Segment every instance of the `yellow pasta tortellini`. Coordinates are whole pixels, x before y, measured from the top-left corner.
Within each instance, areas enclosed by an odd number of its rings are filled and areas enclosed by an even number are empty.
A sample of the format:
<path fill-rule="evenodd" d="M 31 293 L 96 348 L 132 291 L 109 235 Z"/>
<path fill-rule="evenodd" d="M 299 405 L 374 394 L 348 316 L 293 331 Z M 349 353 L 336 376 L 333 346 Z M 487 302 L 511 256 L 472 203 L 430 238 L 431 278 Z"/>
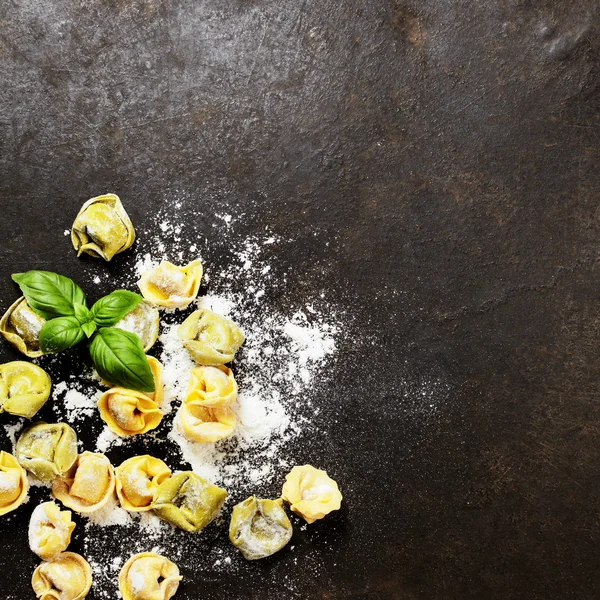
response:
<path fill-rule="evenodd" d="M 119 590 L 124 600 L 169 600 L 175 594 L 182 579 L 177 566 L 170 560 L 158 554 L 145 552 L 132 556 L 125 564 L 120 572 L 118 581 L 119 585 Z"/>
<path fill-rule="evenodd" d="M 293 532 L 292 526 L 283 508 L 283 503 L 281 499 L 275 500 L 256 499 L 255 495 L 236 505 L 233 509 L 230 523 L 229 536 L 231 543 L 240 550 L 245 559 L 254 560 L 267 557 L 282 549 L 291 539 Z"/>
<path fill-rule="evenodd" d="M 56 503 L 51 501 L 43 503 L 36 507 L 32 513 L 29 525 L 28 536 L 30 549 L 42 559 L 49 561 L 54 559 L 62 552 L 66 550 L 70 542 L 72 533 L 76 525 L 71 519 L 71 512 L 66 510 L 62 512 Z"/>
<path fill-rule="evenodd" d="M 13 455 L 1 450 L 0 455 L 0 516 L 8 513 L 14 510 L 20 506 L 26 498 L 28 489 L 28 483 L 27 476 L 25 471 Z"/>
<path fill-rule="evenodd" d="M 184 345 L 195 362 L 201 365 L 214 366 L 223 365 L 233 360 L 235 354 L 245 340 L 244 336 L 239 328 L 230 320 L 218 314 L 206 309 L 200 309 L 189 315 L 179 327 L 178 334 Z"/>
<path fill-rule="evenodd" d="M 0 331 L 7 341 L 23 354 L 31 358 L 37 358 L 43 354 L 40 348 L 39 337 L 42 328 L 46 321 L 30 308 L 25 297 L 21 297 L 10 306 L 0 321 Z"/>
<path fill-rule="evenodd" d="M 91 513 L 103 508 L 113 496 L 115 488 L 115 475 L 114 470 L 107 457 L 102 454 L 85 451 L 77 457 L 76 461 L 68 472 L 62 477 L 55 479 L 52 484 L 52 494 L 64 505 L 79 513 Z"/>
<path fill-rule="evenodd" d="M 121 506 L 125 509 L 132 512 L 150 511 L 154 494 L 160 484 L 171 476 L 171 469 L 161 460 L 148 455 L 131 457 L 125 461 L 115 470 L 116 480 L 116 490 Z"/>
<path fill-rule="evenodd" d="M 232 372 L 229 368 L 222 366 L 215 367 L 209 366 L 199 366 L 191 370 L 190 380 L 184 400 L 186 404 L 209 407 L 220 408 L 224 408 L 230 406 L 237 399 L 238 387 Z"/>
<path fill-rule="evenodd" d="M 179 472 L 162 483 L 156 491 L 152 506 L 153 511 L 161 518 L 186 531 L 197 532 L 206 526 L 216 518 L 227 495 L 225 490 L 214 485 L 193 472 Z"/>
<path fill-rule="evenodd" d="M 150 302 L 159 306 L 170 308 L 183 308 L 189 305 L 197 296 L 199 289 L 203 271 L 201 261 L 197 259 L 185 266 L 179 267 L 167 261 L 163 261 L 157 266 L 143 273 L 138 285 L 144 298 Z"/>
<path fill-rule="evenodd" d="M 283 487 L 282 496 L 290 505 L 291 510 L 302 517 L 310 524 L 332 512 L 340 509 L 342 496 L 335 481 L 328 476 L 326 472 L 310 465 L 294 466 L 286 477 L 286 481 Z"/>
<path fill-rule="evenodd" d="M 47 424 L 43 422 L 39 422 L 24 431 L 17 441 L 16 448 L 16 455 L 20 464 L 40 480 L 46 482 L 50 481 L 68 471 L 74 463 L 77 457 L 77 438 L 74 430 L 68 425 L 64 423 Z"/>
<path fill-rule="evenodd" d="M 32 577 L 32 586 L 38 600 L 81 600 L 87 596 L 92 584 L 92 572 L 89 564 L 81 555 L 70 552 L 63 552 L 50 562 L 42 562 L 35 570 Z"/>
<path fill-rule="evenodd" d="M 179 423 L 184 437 L 190 441 L 201 443 L 213 443 L 232 434 L 235 428 L 236 418 L 232 410 L 228 408 L 215 408 L 183 403 L 180 408 L 178 413 Z"/>
<path fill-rule="evenodd" d="M 49 398 L 51 389 L 51 380 L 48 374 L 39 366 L 23 361 L 14 361 L 0 365 L 0 413 L 4 412 L 28 418 L 32 418 Z"/>
<path fill-rule="evenodd" d="M 154 344 L 158 338 L 160 321 L 158 309 L 147 301 L 143 300 L 133 309 L 122 318 L 114 327 L 136 334 L 140 339 L 144 348 L 144 352 L 148 352 Z"/>
<path fill-rule="evenodd" d="M 163 396 L 162 367 L 159 361 L 152 357 L 148 357 L 148 362 L 154 376 L 155 386 L 155 391 L 151 393 L 146 393 L 119 387 L 113 387 L 102 394 L 97 403 L 100 411 L 100 415 L 112 432 L 121 436 L 139 435 L 154 429 L 160 424 L 163 414 L 159 407 Z"/>
<path fill-rule="evenodd" d="M 107 194 L 90 199 L 84 203 L 73 224 L 71 234 L 71 239 L 78 256 L 84 253 L 96 258 L 102 258 L 109 262 L 117 254 L 126 250 L 135 242 L 135 229 L 118 196 L 114 194 Z"/>

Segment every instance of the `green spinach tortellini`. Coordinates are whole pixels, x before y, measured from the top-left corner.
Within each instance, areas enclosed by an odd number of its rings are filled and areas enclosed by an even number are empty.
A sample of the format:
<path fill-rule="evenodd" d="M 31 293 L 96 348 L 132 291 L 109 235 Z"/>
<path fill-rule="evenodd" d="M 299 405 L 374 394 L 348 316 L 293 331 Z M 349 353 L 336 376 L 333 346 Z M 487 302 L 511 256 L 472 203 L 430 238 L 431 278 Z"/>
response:
<path fill-rule="evenodd" d="M 135 229 L 118 196 L 114 194 L 106 194 L 91 199 L 84 203 L 73 224 L 71 234 L 71 239 L 78 256 L 84 253 L 96 258 L 102 258 L 109 262 L 117 254 L 128 249 L 135 242 Z"/>
<path fill-rule="evenodd" d="M 245 341 L 244 335 L 235 323 L 225 317 L 206 309 L 201 309 L 192 313 L 179 327 L 178 334 L 184 346 L 189 352 L 192 358 L 200 365 L 217 366 L 230 362 L 239 348 Z"/>
<path fill-rule="evenodd" d="M 66 473 L 76 461 L 78 451 L 76 433 L 70 426 L 64 423 L 47 424 L 42 421 L 25 430 L 18 440 L 16 446 L 16 455 L 19 462 L 23 467 L 32 473 L 41 481 L 48 482 Z"/>
<path fill-rule="evenodd" d="M 273 500 L 257 499 L 256 496 L 252 496 L 234 507 L 232 512 L 229 531 L 229 537 L 232 544 L 239 549 L 246 560 L 254 560 L 267 557 L 282 549 L 290 540 L 293 533 L 292 526 L 283 508 L 283 503 L 281 499 Z"/>
<path fill-rule="evenodd" d="M 37 358 L 43 354 L 40 348 L 39 337 L 42 328 L 46 321 L 31 309 L 25 297 L 21 297 L 10 306 L 0 321 L 0 332 L 5 338 L 10 343 L 18 350 L 25 355 L 31 358 Z"/>
<path fill-rule="evenodd" d="M 0 413 L 4 412 L 28 418 L 32 418 L 45 403 L 49 397 L 51 389 L 51 380 L 48 374 L 41 368 L 36 365 L 22 361 L 14 361 L 0 365 Z"/>
<path fill-rule="evenodd" d="M 212 484 L 193 472 L 179 472 L 162 483 L 157 489 L 151 506 L 157 516 L 186 531 L 197 532 L 212 522 L 218 514 L 227 495 L 227 491 Z"/>

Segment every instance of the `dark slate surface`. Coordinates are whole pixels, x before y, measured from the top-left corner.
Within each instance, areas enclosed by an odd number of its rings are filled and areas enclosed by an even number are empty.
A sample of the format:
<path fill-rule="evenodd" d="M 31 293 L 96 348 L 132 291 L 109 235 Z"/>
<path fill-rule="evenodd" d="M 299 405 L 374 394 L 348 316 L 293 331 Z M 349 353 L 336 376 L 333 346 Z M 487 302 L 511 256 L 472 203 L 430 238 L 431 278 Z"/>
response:
<path fill-rule="evenodd" d="M 223 240 L 211 240 L 205 216 L 219 210 L 246 215 L 241 235 L 269 225 L 276 234 L 298 240 L 273 259 L 291 274 L 287 295 L 296 299 L 324 287 L 354 319 L 322 407 L 339 417 L 324 436 L 298 451 L 316 464 L 334 465 L 346 497 L 345 510 L 302 534 L 294 562 L 288 554 L 229 576 L 210 573 L 209 565 L 187 573 L 177 598 L 308 599 L 593 598 L 600 583 L 599 525 L 598 255 L 600 172 L 600 81 L 597 1 L 466 1 L 194 0 L 182 1 L 0 0 L 0 295 L 5 308 L 16 295 L 9 273 L 34 267 L 58 271 L 89 283 L 90 261 L 77 261 L 63 235 L 84 199 L 110 190 L 122 196 L 137 227 L 150 226 L 152 213 L 177 199 L 213 248 L 227 247 Z M 31 598 L 29 578 L 36 561 L 24 540 L 31 502 L 15 517 L 1 521 L 0 598 Z M 116 273 L 133 259 L 129 255 L 102 267 Z M 0 359 L 18 357 L 3 343 Z M 305 563 L 323 563 L 314 576 Z M 427 405 L 418 399 L 420 389 L 428 390 Z"/>

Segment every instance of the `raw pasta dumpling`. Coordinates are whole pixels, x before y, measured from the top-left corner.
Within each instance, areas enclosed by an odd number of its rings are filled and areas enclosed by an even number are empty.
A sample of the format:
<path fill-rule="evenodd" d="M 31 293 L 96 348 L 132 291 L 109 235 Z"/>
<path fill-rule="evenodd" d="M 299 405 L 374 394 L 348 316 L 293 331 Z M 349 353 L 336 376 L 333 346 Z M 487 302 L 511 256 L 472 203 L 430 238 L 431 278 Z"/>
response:
<path fill-rule="evenodd" d="M 155 391 L 151 393 L 146 393 L 119 387 L 113 387 L 102 394 L 98 401 L 98 407 L 100 411 L 100 415 L 112 432 L 122 436 L 139 435 L 154 429 L 158 426 L 162 419 L 163 414 L 159 407 L 163 396 L 162 367 L 159 361 L 152 357 L 148 357 L 148 362 L 154 376 L 155 386 Z"/>
<path fill-rule="evenodd" d="M 159 306 L 170 308 L 183 308 L 189 305 L 197 296 L 199 289 L 203 271 L 201 262 L 198 258 L 187 265 L 179 267 L 167 261 L 163 261 L 157 266 L 143 273 L 138 285 L 144 298 L 150 302 Z"/>
<path fill-rule="evenodd" d="M 27 475 L 25 471 L 14 456 L 4 451 L 0 451 L 0 516 L 8 513 L 19 507 L 24 501 L 27 495 L 28 487 L 28 482 Z"/>
<path fill-rule="evenodd" d="M 16 455 L 19 462 L 23 467 L 36 476 L 39 480 L 47 482 L 67 472 L 74 463 L 77 457 L 77 438 L 74 430 L 68 425 L 64 423 L 47 424 L 43 422 L 39 422 L 24 431 L 17 441 L 16 448 Z"/>
<path fill-rule="evenodd" d="M 114 194 L 106 194 L 91 199 L 84 203 L 73 224 L 71 234 L 71 239 L 78 256 L 84 253 L 96 258 L 102 258 L 109 262 L 117 254 L 128 249 L 135 242 L 135 229 L 118 196 Z"/>
<path fill-rule="evenodd" d="M 184 437 L 190 441 L 201 443 L 213 443 L 226 437 L 232 434 L 235 428 L 236 420 L 235 413 L 229 408 L 215 408 L 183 403 L 178 412 L 179 424 Z"/>
<path fill-rule="evenodd" d="M 169 600 L 175 594 L 182 579 L 177 566 L 170 560 L 158 554 L 145 552 L 132 556 L 121 569 L 118 580 L 119 590 L 124 600 Z"/>
<path fill-rule="evenodd" d="M 107 457 L 102 454 L 85 451 L 77 457 L 76 461 L 68 472 L 62 477 L 55 479 L 52 484 L 53 495 L 64 505 L 80 513 L 91 513 L 103 508 L 113 496 L 115 485 L 115 475 L 114 470 Z"/>
<path fill-rule="evenodd" d="M 332 511 L 340 509 L 342 497 L 336 482 L 328 476 L 326 472 L 310 465 L 294 466 L 286 477 L 286 481 L 283 487 L 282 496 L 290 505 L 291 510 L 306 520 L 309 524 L 324 517 Z"/>
<path fill-rule="evenodd" d="M 115 470 L 117 495 L 122 507 L 131 512 L 149 511 L 157 487 L 171 476 L 171 470 L 162 460 L 148 455 L 131 457 L 125 461 Z"/>
<path fill-rule="evenodd" d="M 40 367 L 31 363 L 22 361 L 14 361 L 0 365 L 0 413 L 4 412 L 28 418 L 32 418 L 49 398 L 51 389 L 51 380 L 48 374 Z"/>
<path fill-rule="evenodd" d="M 201 365 L 212 366 L 224 365 L 232 360 L 239 347 L 244 343 L 245 339 L 243 334 L 236 324 L 232 321 L 218 314 L 206 309 L 200 309 L 189 315 L 179 327 L 178 334 L 184 345 L 195 362 Z"/>
<path fill-rule="evenodd" d="M 293 533 L 292 526 L 283 508 L 282 499 L 272 500 L 257 499 L 254 495 L 234 507 L 232 512 L 229 531 L 229 537 L 232 544 L 239 549 L 246 560 L 254 560 L 267 557 L 282 549 L 290 540 Z"/>
<path fill-rule="evenodd" d="M 0 321 L 0 331 L 7 341 L 12 344 L 15 348 L 28 357 L 33 358 L 37 358 L 43 354 L 40 348 L 39 337 L 42 328 L 46 321 L 30 308 L 25 297 L 21 297 L 10 306 Z"/>
<path fill-rule="evenodd" d="M 144 348 L 144 352 L 148 352 L 154 344 L 158 337 L 160 321 L 158 309 L 150 303 L 144 300 L 128 313 L 118 322 L 113 326 L 136 334 L 140 339 Z"/>
<path fill-rule="evenodd" d="M 81 555 L 70 552 L 63 552 L 50 562 L 42 562 L 35 570 L 32 577 L 32 586 L 38 600 L 81 600 L 87 596 L 92 584 L 92 572 L 89 564 Z"/>
<path fill-rule="evenodd" d="M 229 368 L 222 366 L 215 367 L 211 366 L 199 366 L 191 370 L 190 382 L 184 400 L 185 404 L 218 408 L 224 408 L 230 406 L 237 399 L 238 387 L 232 372 Z"/>
<path fill-rule="evenodd" d="M 186 531 L 197 532 L 212 522 L 219 512 L 227 494 L 225 490 L 214 485 L 193 472 L 179 472 L 162 483 L 156 491 L 152 506 L 153 511 L 161 518 Z"/>
<path fill-rule="evenodd" d="M 71 512 L 67 510 L 61 511 L 59 506 L 52 501 L 43 503 L 36 507 L 32 513 L 29 525 L 28 536 L 30 549 L 42 559 L 49 561 L 54 559 L 62 552 L 66 550 L 70 542 L 72 533 L 76 525 L 71 519 Z"/>

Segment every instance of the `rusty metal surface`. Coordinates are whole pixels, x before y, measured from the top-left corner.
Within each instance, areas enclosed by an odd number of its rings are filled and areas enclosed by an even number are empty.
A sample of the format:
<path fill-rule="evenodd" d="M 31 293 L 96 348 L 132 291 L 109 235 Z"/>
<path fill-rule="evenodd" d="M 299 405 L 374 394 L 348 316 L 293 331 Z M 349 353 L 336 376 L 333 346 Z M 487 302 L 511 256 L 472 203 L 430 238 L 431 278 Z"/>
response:
<path fill-rule="evenodd" d="M 247 234 L 268 223 L 277 234 L 298 236 L 298 244 L 275 258 L 291 272 L 290 296 L 326 287 L 354 317 L 331 388 L 321 397 L 326 434 L 299 453 L 317 462 L 336 465 L 347 498 L 344 511 L 301 535 L 296 563 L 288 556 L 224 578 L 202 566 L 188 578 L 177 598 L 304 599 L 558 599 L 595 597 L 600 581 L 598 502 L 600 497 L 598 262 L 600 175 L 600 18 L 597 1 L 497 1 L 305 0 L 159 1 L 0 0 L 0 295 L 4 309 L 15 295 L 9 273 L 34 266 L 78 275 L 70 247 L 55 241 L 85 198 L 110 190 L 126 198 L 136 225 L 175 197 L 185 197 L 184 209 L 199 220 L 209 211 L 248 212 Z M 0 522 L 0 599 L 33 597 L 28 581 L 36 561 L 25 540 L 29 506 L 20 517 Z M 322 564 L 317 574 L 306 573 L 303 558 Z M 1 360 L 17 357 L 2 344 Z M 0 446 L 9 445 L 0 429 Z"/>

